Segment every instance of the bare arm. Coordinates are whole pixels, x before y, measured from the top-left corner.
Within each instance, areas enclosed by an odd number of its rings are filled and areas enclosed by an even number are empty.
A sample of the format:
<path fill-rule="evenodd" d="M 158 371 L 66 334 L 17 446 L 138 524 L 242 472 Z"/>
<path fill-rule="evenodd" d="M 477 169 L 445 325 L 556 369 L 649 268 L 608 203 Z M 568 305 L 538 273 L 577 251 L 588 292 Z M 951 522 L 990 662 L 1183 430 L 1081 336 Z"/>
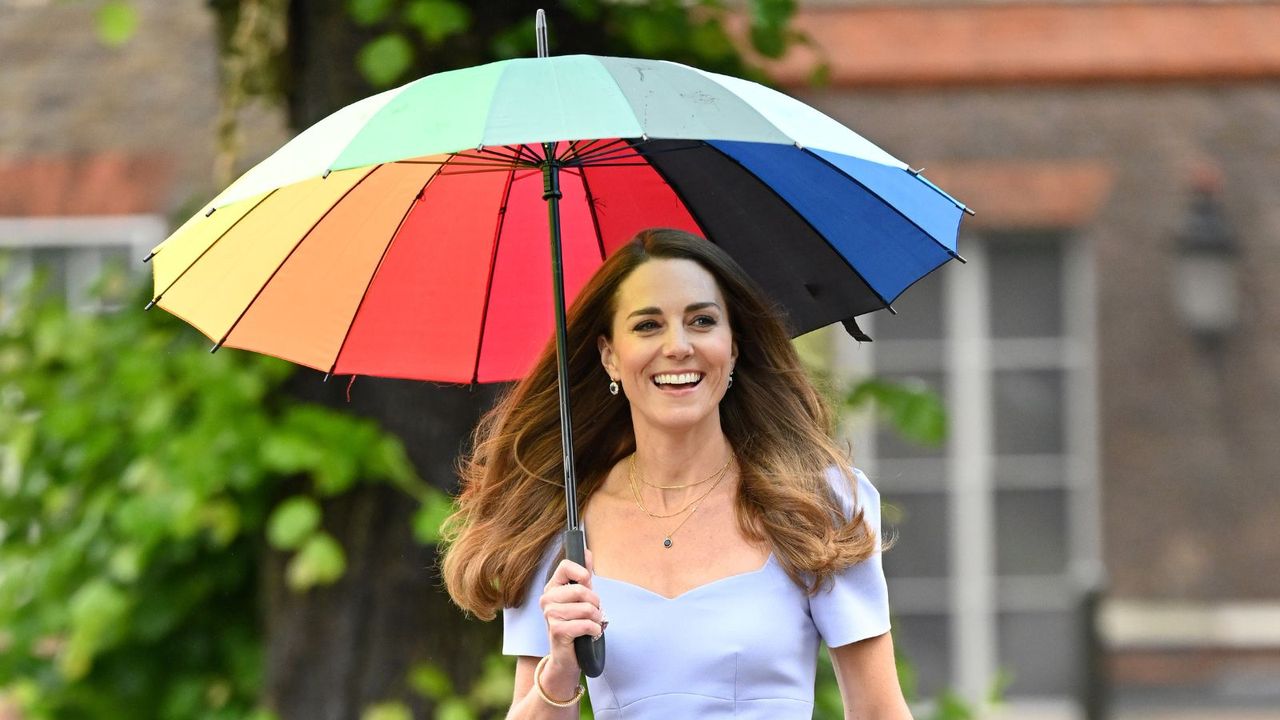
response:
<path fill-rule="evenodd" d="M 567 701 L 574 696 L 581 678 L 581 672 L 574 654 L 573 642 L 576 637 L 584 635 L 598 636 L 602 632 L 601 623 L 603 618 L 598 597 L 592 589 L 590 570 L 568 560 L 563 560 L 545 587 L 539 602 L 547 623 L 550 652 L 539 679 L 544 693 L 556 701 Z M 517 662 L 512 705 L 507 715 L 508 720 L 576 720 L 579 716 L 579 702 L 567 707 L 557 707 L 543 700 L 534 687 L 536 667 L 541 658 L 521 655 Z M 592 559 L 588 550 L 587 561 L 589 568 Z"/>
<path fill-rule="evenodd" d="M 881 635 L 830 649 L 830 653 L 842 698 L 846 720 L 913 720 L 903 695 L 897 675 L 891 634 L 887 632 Z"/>

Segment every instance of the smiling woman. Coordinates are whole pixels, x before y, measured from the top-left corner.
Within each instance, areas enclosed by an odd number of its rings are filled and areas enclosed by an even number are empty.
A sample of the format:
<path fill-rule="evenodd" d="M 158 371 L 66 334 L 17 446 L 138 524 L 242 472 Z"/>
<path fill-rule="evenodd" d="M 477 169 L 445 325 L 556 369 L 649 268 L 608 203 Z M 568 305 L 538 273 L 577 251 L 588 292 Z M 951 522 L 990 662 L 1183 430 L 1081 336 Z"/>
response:
<path fill-rule="evenodd" d="M 595 717 L 685 717 L 810 718 L 818 642 L 831 646 L 847 711 L 888 718 L 909 717 L 894 671 L 886 588 L 880 562 L 878 493 L 829 437 L 832 416 L 800 365 L 782 319 L 742 270 L 716 245 L 678 230 L 647 230 L 614 253 L 580 293 L 569 314 L 567 354 L 583 518 L 592 549 L 585 568 L 558 556 L 557 536 L 564 516 L 554 345 L 546 347 L 533 373 L 510 390 L 476 430 L 475 448 L 462 469 L 464 484 L 457 511 L 446 524 L 445 579 L 452 596 L 461 607 L 487 620 L 504 610 L 504 652 L 519 656 L 511 717 L 574 717 L 582 691 L 572 640 L 610 628 L 610 658 L 602 676 L 589 680 Z"/>

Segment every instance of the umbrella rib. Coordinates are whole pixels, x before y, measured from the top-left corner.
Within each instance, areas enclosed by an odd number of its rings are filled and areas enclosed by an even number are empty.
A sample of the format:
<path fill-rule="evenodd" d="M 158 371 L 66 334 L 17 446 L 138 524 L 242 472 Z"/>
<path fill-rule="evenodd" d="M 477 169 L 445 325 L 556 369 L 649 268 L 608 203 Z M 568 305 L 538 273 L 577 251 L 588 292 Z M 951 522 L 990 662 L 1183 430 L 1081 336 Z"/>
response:
<path fill-rule="evenodd" d="M 519 162 L 520 158 L 513 152 L 500 152 L 488 147 L 480 147 L 478 152 L 483 154 L 501 158 L 510 162 Z M 505 148 L 508 146 L 503 146 L 501 147 Z"/>
<path fill-rule="evenodd" d="M 200 261 L 207 253 L 243 220 L 269 198 L 277 192 L 279 188 L 272 190 L 265 195 L 251 208 L 238 218 L 212 242 L 170 282 L 168 286 L 157 295 L 148 306 L 148 308 L 160 301 L 166 293 L 174 287 L 196 263 Z"/>
<path fill-rule="evenodd" d="M 869 194 L 880 200 L 882 204 L 889 208 L 907 222 L 917 229 L 945 251 L 954 259 L 965 261 L 958 254 L 936 239 L 932 234 L 925 230 L 914 220 L 905 214 L 893 204 L 884 200 L 879 194 L 873 191 L 860 181 L 844 172 L 826 159 L 806 148 L 801 148 L 802 151 L 808 154 L 864 189 Z M 923 180 L 918 176 L 909 172 L 918 180 Z"/>
<path fill-rule="evenodd" d="M 807 218 L 770 185 L 735 158 L 707 142 L 709 148 L 740 168 L 749 176 L 754 179 L 780 202 L 789 209 L 814 232 L 816 236 L 823 239 L 830 246 L 830 242 L 826 240 L 826 235 L 818 230 Z M 874 287 L 859 270 L 855 268 L 845 255 L 832 247 L 845 264 L 863 283 L 875 296 L 891 314 L 896 314 L 890 303 L 879 290 Z M 880 196 L 870 193 L 878 198 Z"/>
<path fill-rule="evenodd" d="M 492 296 L 492 287 L 500 239 L 504 228 L 511 187 L 515 174 L 515 168 L 511 168 L 503 192 L 502 201 L 498 213 L 498 220 L 495 230 L 485 289 L 484 303 L 481 316 L 471 383 L 478 384 L 478 373 L 485 334 L 490 300 Z"/>
<path fill-rule="evenodd" d="M 635 154 L 641 153 L 639 149 L 645 140 L 633 144 L 629 144 L 624 148 L 602 149 L 598 152 L 579 159 L 581 161 L 573 163 L 573 165 L 592 165 L 628 157 L 628 150 Z M 703 142 L 688 145 L 656 149 L 645 153 L 647 155 L 654 155 L 680 151 L 698 149 L 704 146 Z"/>
<path fill-rule="evenodd" d="M 573 163 L 576 159 L 604 149 L 621 142 L 621 139 L 592 139 L 578 146 L 575 140 L 575 146 L 572 151 L 562 159 L 569 163 Z M 606 143 L 602 146 L 598 144 Z"/>
<path fill-rule="evenodd" d="M 586 168 L 581 168 L 580 176 L 587 202 L 587 206 L 591 217 L 599 250 L 601 262 L 603 263 L 606 258 L 606 252 L 596 210 L 594 198 L 591 192 L 587 177 Z"/>
<path fill-rule="evenodd" d="M 423 197 L 427 188 L 440 173 L 436 172 L 426 181 L 415 196 L 413 201 L 410 201 L 395 230 L 388 241 L 363 291 L 359 302 L 349 321 L 341 343 L 325 376 L 326 381 L 333 373 L 345 347 L 355 320 L 367 297 L 370 288 L 380 269 L 391 246 L 398 236 L 407 218 L 414 208 L 415 202 Z"/>
<path fill-rule="evenodd" d="M 593 163 L 599 161 L 624 157 L 638 152 L 635 146 L 624 141 L 620 140 L 614 143 L 594 148 L 587 152 L 581 153 L 574 157 L 566 164 L 575 166 Z"/>
<path fill-rule="evenodd" d="M 213 349 L 215 350 L 223 345 L 240 322 L 267 287 L 306 239 L 335 208 L 370 176 L 384 165 L 379 164 L 374 166 L 349 187 L 338 199 L 333 202 L 298 240 L 290 250 L 286 257 L 279 262 L 269 276 L 262 284 L 218 342 Z"/>

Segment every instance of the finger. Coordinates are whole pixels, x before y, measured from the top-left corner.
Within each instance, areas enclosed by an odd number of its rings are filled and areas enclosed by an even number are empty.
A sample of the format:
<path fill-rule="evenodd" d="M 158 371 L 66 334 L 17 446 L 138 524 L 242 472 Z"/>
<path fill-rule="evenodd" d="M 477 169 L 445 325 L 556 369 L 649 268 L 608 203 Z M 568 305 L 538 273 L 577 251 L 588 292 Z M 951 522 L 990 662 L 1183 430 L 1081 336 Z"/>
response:
<path fill-rule="evenodd" d="M 573 603 L 561 603 L 549 604 L 544 610 L 544 615 L 549 621 L 553 620 L 566 621 L 584 619 L 592 620 L 598 624 L 603 624 L 604 618 L 603 612 L 597 605 L 587 602 L 577 602 Z"/>
<path fill-rule="evenodd" d="M 569 582 L 575 582 L 590 587 L 591 585 L 591 573 L 584 567 L 570 560 L 566 559 L 560 562 L 552 576 L 549 585 L 563 585 Z"/>
<path fill-rule="evenodd" d="M 549 628 L 552 641 L 564 645 L 570 645 L 575 638 L 584 636 L 598 638 L 603 631 L 600 624 L 590 620 L 580 619 L 567 621 L 555 621 Z"/>
<path fill-rule="evenodd" d="M 579 603 L 587 603 L 597 607 L 601 606 L 600 598 L 594 591 L 584 585 L 564 585 L 548 588 L 539 599 L 540 607 L 545 608 L 553 604 Z"/>

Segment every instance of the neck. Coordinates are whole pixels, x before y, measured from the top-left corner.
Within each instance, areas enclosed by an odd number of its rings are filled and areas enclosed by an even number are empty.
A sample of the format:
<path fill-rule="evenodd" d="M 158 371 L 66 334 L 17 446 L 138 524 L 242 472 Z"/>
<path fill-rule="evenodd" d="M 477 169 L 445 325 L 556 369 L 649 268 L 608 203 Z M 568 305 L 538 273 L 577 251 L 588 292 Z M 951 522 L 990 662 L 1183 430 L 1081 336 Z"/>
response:
<path fill-rule="evenodd" d="M 731 451 L 729 443 L 720 426 L 718 418 L 714 418 L 714 423 L 710 422 L 698 427 L 672 432 L 635 423 L 637 469 L 649 483 L 660 485 L 683 485 L 704 480 L 718 472 L 729 458 Z M 657 489 L 638 482 L 639 489 L 655 511 L 664 511 L 682 505 L 693 497 L 700 496 L 710 488 L 706 484 L 674 489 Z M 729 483 L 723 482 L 720 489 Z"/>

